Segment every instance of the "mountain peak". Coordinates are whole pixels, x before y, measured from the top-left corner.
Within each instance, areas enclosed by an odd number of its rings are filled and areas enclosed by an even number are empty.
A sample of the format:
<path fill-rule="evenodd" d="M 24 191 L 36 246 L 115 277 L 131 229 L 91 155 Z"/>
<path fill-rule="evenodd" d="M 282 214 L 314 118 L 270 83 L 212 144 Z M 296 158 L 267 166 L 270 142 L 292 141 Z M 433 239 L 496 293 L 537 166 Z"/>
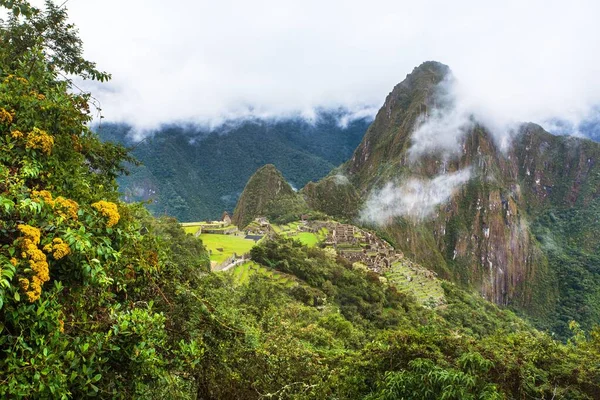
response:
<path fill-rule="evenodd" d="M 282 199 L 296 197 L 296 194 L 291 186 L 287 182 L 279 170 L 272 164 L 267 164 L 257 170 L 251 177 L 245 187 L 239 199 L 233 215 L 232 222 L 239 227 L 243 228 L 255 218 L 261 216 L 268 216 L 272 207 Z"/>
<path fill-rule="evenodd" d="M 406 76 L 404 80 L 395 86 L 391 94 L 397 94 L 401 91 L 406 89 L 413 90 L 423 90 L 428 91 L 452 75 L 451 70 L 447 65 L 436 61 L 427 61 L 414 68 L 412 72 Z"/>
<path fill-rule="evenodd" d="M 451 72 L 449 66 L 440 62 L 431 60 L 432 61 L 426 61 L 414 68 L 411 74 L 419 73 L 423 72 L 432 73 L 439 75 L 443 78 L 444 77 Z"/>

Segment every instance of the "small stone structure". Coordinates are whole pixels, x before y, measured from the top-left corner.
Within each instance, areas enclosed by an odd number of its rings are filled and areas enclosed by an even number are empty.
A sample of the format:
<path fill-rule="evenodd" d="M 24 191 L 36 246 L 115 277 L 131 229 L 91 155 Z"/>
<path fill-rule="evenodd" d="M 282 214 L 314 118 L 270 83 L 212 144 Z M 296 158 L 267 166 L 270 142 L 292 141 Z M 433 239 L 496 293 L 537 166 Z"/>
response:
<path fill-rule="evenodd" d="M 226 210 L 222 215 L 222 219 L 221 219 L 225 226 L 231 225 L 232 222 L 230 217 Z"/>

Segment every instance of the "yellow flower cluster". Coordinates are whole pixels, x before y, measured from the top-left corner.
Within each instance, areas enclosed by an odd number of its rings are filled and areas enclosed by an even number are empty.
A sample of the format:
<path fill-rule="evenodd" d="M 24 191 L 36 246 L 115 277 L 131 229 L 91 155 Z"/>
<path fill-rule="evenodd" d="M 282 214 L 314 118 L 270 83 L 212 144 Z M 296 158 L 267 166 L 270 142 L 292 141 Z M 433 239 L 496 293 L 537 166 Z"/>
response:
<path fill-rule="evenodd" d="M 44 202 L 45 203 L 53 207 L 54 207 L 55 203 L 50 192 L 46 190 L 36 191 L 35 190 L 31 192 L 31 196 L 30 197 L 35 201 L 43 200 Z"/>
<path fill-rule="evenodd" d="M 3 108 L 0 108 L 0 122 L 3 123 L 11 124 L 13 120 L 13 115 L 9 112 Z"/>
<path fill-rule="evenodd" d="M 54 144 L 54 138 L 45 131 L 41 130 L 37 128 L 33 128 L 33 129 L 28 135 L 27 139 L 26 148 L 30 148 L 39 149 L 46 154 L 50 154 L 51 151 Z"/>
<path fill-rule="evenodd" d="M 54 259 L 58 260 L 70 254 L 71 252 L 69 245 L 59 238 L 54 238 L 52 242 L 44 246 L 43 250 L 48 253 L 52 253 Z"/>
<path fill-rule="evenodd" d="M 59 214 L 66 218 L 69 217 L 73 219 L 78 219 L 77 213 L 79 208 L 78 203 L 73 200 L 64 198 L 59 196 L 55 200 L 55 205 L 60 208 L 58 211 Z"/>
<path fill-rule="evenodd" d="M 42 200 L 45 204 L 49 205 L 54 208 L 58 208 L 58 214 L 66 218 L 78 219 L 77 213 L 79 209 L 78 203 L 73 200 L 64 198 L 65 197 L 60 196 L 55 199 L 53 199 L 52 195 L 49 191 L 45 190 L 39 191 L 31 191 L 31 198 L 35 201 Z"/>
<path fill-rule="evenodd" d="M 17 130 L 15 130 L 11 132 L 11 135 L 13 139 L 21 139 L 24 135 L 21 131 Z"/>
<path fill-rule="evenodd" d="M 44 100 L 46 98 L 45 95 L 38 93 L 35 91 L 31 91 L 30 94 L 35 97 L 39 100 Z"/>
<path fill-rule="evenodd" d="M 35 245 L 39 244 L 40 242 L 41 233 L 39 229 L 28 225 L 21 224 L 16 228 L 22 233 L 24 237 L 24 241 L 30 242 Z"/>
<path fill-rule="evenodd" d="M 30 302 L 34 302 L 40 298 L 41 294 L 42 285 L 49 280 L 49 269 L 45 254 L 36 246 L 40 243 L 40 237 L 41 233 L 39 229 L 28 225 L 20 224 L 17 228 L 23 235 L 21 246 L 23 252 L 21 257 L 28 259 L 31 269 L 34 274 L 31 278 L 31 281 L 23 277 L 19 281 L 21 287 L 25 292 Z"/>
<path fill-rule="evenodd" d="M 14 74 L 10 74 L 4 79 L 3 83 L 5 84 L 9 83 L 11 79 L 16 80 L 16 81 L 21 83 L 26 84 L 28 83 L 27 79 L 13 75 Z"/>
<path fill-rule="evenodd" d="M 90 205 L 94 208 L 99 212 L 105 217 L 108 218 L 107 227 L 111 227 L 117 224 L 120 218 L 117 208 L 116 204 L 103 200 Z"/>

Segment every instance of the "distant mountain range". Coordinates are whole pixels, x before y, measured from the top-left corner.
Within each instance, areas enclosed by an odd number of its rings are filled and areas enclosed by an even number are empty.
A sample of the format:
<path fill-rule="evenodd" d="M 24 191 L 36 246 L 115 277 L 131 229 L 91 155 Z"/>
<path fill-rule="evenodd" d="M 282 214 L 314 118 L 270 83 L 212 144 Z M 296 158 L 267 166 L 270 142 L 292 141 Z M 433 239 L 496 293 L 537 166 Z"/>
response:
<path fill-rule="evenodd" d="M 136 143 L 132 136 L 132 127 L 122 124 L 103 124 L 95 129 L 102 140 L 120 143 L 132 149 L 131 154 L 141 162 L 142 166 L 130 166 L 131 175 L 119 178 L 120 190 L 127 201 L 139 201 L 152 200 L 148 207 L 155 215 L 166 214 L 176 217 L 181 221 L 193 221 L 217 218 L 226 210 L 232 212 L 239 196 L 250 176 L 260 167 L 266 164 L 274 164 L 283 174 L 293 187 L 300 188 L 310 181 L 315 181 L 325 176 L 349 157 L 360 142 L 372 119 L 368 117 L 353 119 L 346 111 L 319 111 L 313 122 L 298 118 L 272 120 L 254 119 L 228 122 L 213 130 L 191 127 L 165 126 L 150 136 Z"/>

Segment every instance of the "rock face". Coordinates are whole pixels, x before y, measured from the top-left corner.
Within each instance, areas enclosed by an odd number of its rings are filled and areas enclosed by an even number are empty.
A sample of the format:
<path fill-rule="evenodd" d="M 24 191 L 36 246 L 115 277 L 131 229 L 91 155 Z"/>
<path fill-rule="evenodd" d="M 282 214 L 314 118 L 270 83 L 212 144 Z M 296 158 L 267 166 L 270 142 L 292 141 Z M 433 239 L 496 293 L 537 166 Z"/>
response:
<path fill-rule="evenodd" d="M 232 219 L 232 223 L 236 225 L 241 229 L 250 223 L 255 218 L 261 216 L 267 216 L 272 213 L 278 202 L 284 202 L 288 199 L 293 199 L 298 196 L 273 164 L 267 164 L 256 171 L 249 180 L 242 193 L 236 206 Z"/>
<path fill-rule="evenodd" d="M 453 190 L 450 197 L 436 206 L 433 213 L 425 218 L 415 218 L 408 214 L 393 215 L 377 228 L 394 241 L 398 249 L 421 264 L 436 271 L 441 276 L 477 290 L 486 298 L 502 305 L 512 305 L 538 315 L 546 315 L 556 304 L 560 287 L 556 272 L 549 263 L 547 252 L 532 233 L 532 227 L 542 215 L 551 209 L 579 209 L 597 201 L 600 194 L 600 145 L 587 140 L 553 136 L 535 124 L 525 124 L 515 131 L 510 142 L 500 144 L 486 128 L 471 117 L 459 138 L 455 153 L 432 150 L 415 157 L 411 152 L 416 127 L 428 121 L 438 111 L 453 106 L 444 93 L 446 85 L 452 78 L 448 66 L 435 62 L 426 62 L 417 68 L 392 90 L 352 157 L 336 172 L 348 178 L 346 192 L 356 191 L 362 200 L 355 202 L 357 208 L 345 210 L 346 215 L 359 215 L 367 199 L 391 181 L 396 187 L 410 181 L 433 182 L 434 178 L 458 171 L 470 170 L 470 179 Z M 318 201 L 308 201 L 315 209 L 330 213 L 327 204 L 335 204 L 336 190 L 321 190 Z M 306 188 L 305 192 L 313 192 L 323 182 Z M 597 249 L 600 238 L 596 238 L 596 244 L 587 247 Z M 397 202 L 405 201 L 405 197 L 398 196 Z"/>

